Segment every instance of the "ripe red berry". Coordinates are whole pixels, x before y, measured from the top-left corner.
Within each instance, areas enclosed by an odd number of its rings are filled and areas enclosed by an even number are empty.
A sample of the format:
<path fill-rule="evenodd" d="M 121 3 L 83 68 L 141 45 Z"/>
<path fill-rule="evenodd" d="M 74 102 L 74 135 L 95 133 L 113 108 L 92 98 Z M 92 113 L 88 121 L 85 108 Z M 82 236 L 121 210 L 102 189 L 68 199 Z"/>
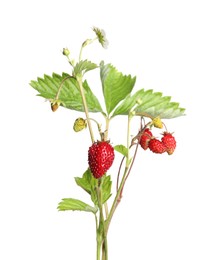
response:
<path fill-rule="evenodd" d="M 176 141 L 173 135 L 172 137 L 172 134 L 167 132 L 166 132 L 164 132 L 163 135 L 162 139 L 161 139 L 163 144 L 166 146 L 166 150 L 169 155 L 171 155 L 174 151 L 176 147 Z"/>
<path fill-rule="evenodd" d="M 141 147 L 145 150 L 148 148 L 149 142 L 150 141 L 152 137 L 152 132 L 148 129 L 150 128 L 146 128 L 143 132 L 140 139 L 140 143 Z"/>
<path fill-rule="evenodd" d="M 161 154 L 165 152 L 166 150 L 166 146 L 159 140 L 155 138 L 154 138 L 149 141 L 149 145 L 148 146 L 150 150 L 154 153 L 158 153 Z"/>
<path fill-rule="evenodd" d="M 88 152 L 88 161 L 90 169 L 92 173 L 95 178 L 101 178 L 108 170 L 111 166 L 114 160 L 114 149 L 108 142 L 104 141 L 97 142 L 93 143 Z"/>

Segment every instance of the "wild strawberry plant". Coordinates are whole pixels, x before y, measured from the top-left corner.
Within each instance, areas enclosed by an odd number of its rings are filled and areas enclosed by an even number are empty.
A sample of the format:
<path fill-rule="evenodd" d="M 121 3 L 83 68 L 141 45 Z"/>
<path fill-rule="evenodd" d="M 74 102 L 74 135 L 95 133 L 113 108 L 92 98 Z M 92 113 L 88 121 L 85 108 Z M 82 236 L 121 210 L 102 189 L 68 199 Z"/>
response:
<path fill-rule="evenodd" d="M 94 39 L 87 39 L 82 44 L 80 50 L 79 58 L 75 61 L 70 55 L 70 51 L 66 48 L 63 49 L 63 54 L 67 59 L 72 69 L 71 73 L 62 73 L 62 75 L 54 73 L 50 76 L 46 75 L 39 77 L 35 80 L 31 81 L 30 85 L 39 92 L 39 96 L 49 100 L 53 112 L 57 111 L 60 106 L 69 109 L 79 112 L 84 112 L 85 118 L 79 117 L 75 120 L 73 128 L 76 133 L 88 128 L 92 146 L 84 148 L 88 150 L 88 158 L 84 159 L 88 161 L 88 167 L 81 177 L 75 177 L 76 184 L 84 190 L 91 197 L 91 205 L 75 198 L 64 198 L 58 205 L 58 211 L 65 211 L 70 210 L 77 211 L 84 211 L 93 213 L 96 225 L 97 255 L 96 259 L 108 260 L 108 252 L 107 235 L 113 216 L 122 197 L 122 193 L 127 179 L 130 174 L 139 147 L 147 151 L 151 151 L 158 154 L 166 153 L 170 155 L 173 153 L 176 147 L 176 140 L 172 133 L 169 133 L 165 125 L 162 120 L 175 118 L 183 115 L 185 110 L 179 106 L 179 103 L 171 102 L 171 96 L 162 96 L 162 93 L 151 90 L 141 89 L 132 94 L 137 78 L 130 75 L 124 75 L 110 64 L 105 64 L 102 60 L 99 65 L 86 59 L 82 59 L 82 53 L 84 49 L 95 41 L 99 41 L 102 46 L 106 48 L 108 44 L 104 31 L 95 27 L 93 29 L 95 35 Z M 108 136 L 108 130 L 112 119 L 116 120 L 116 117 L 122 115 L 127 122 L 126 144 L 118 144 L 113 147 Z M 104 104 L 100 104 L 99 99 L 95 96 L 86 79 L 86 74 L 95 69 L 100 71 L 100 78 L 104 100 Z M 111 166 L 116 158 L 116 151 L 123 156 L 117 173 L 109 172 Z M 139 130 L 133 137 L 130 131 L 131 120 L 134 117 L 138 118 Z M 162 135 L 161 139 L 156 138 L 151 131 L 154 128 L 164 129 Z M 95 117 L 96 113 L 101 113 L 105 122 L 105 126 L 103 129 Z M 116 176 L 116 182 L 113 193 L 111 176 Z M 94 127 L 97 127 L 99 136 L 94 136 Z M 111 206 L 109 207 L 109 200 L 111 198 Z M 130 154 L 134 154 L 132 158 Z"/>

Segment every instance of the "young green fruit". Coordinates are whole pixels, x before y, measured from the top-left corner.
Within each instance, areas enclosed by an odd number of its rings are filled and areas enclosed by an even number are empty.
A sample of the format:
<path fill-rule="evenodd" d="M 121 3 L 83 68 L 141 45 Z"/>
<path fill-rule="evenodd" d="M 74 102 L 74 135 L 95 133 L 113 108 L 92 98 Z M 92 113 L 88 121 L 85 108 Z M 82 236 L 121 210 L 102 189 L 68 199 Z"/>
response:
<path fill-rule="evenodd" d="M 77 132 L 78 132 L 86 128 L 87 126 L 86 120 L 82 118 L 77 118 L 74 123 L 73 128 L 74 131 Z"/>
<path fill-rule="evenodd" d="M 98 179 L 99 178 L 100 178 L 108 171 L 112 164 L 114 160 L 114 148 L 106 141 L 98 141 L 94 143 L 93 143 L 91 147 L 89 147 L 88 154 L 88 163 L 91 171 L 94 177 Z"/>

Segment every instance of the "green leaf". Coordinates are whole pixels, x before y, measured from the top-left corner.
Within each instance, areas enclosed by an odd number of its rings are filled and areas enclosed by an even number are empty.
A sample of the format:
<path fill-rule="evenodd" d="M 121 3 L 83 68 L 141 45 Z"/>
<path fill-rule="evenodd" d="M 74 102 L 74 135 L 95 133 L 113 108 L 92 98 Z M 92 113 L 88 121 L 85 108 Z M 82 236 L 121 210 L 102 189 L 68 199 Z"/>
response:
<path fill-rule="evenodd" d="M 58 205 L 57 209 L 60 211 L 71 210 L 76 211 L 74 210 L 82 211 L 91 212 L 95 214 L 97 212 L 97 208 L 91 206 L 79 200 L 71 198 L 64 198 Z"/>
<path fill-rule="evenodd" d="M 98 67 L 96 64 L 91 62 L 92 61 L 85 60 L 81 60 L 80 62 L 75 65 L 74 70 L 74 75 L 80 74 L 83 73 L 83 74 L 87 72 L 88 71 L 95 69 Z"/>
<path fill-rule="evenodd" d="M 91 169 L 87 169 L 84 173 L 82 177 L 83 178 L 77 177 L 75 177 L 76 184 L 79 186 L 88 193 L 90 194 L 91 198 L 91 199 L 95 205 L 98 205 L 96 190 L 96 188 L 98 184 L 98 180 L 95 178 L 93 176 L 90 170 Z"/>
<path fill-rule="evenodd" d="M 104 175 L 102 178 L 101 191 L 102 196 L 101 197 L 101 203 L 103 204 L 110 198 L 111 194 L 111 188 L 112 184 L 111 177 L 109 174 L 108 176 Z M 97 193 L 96 190 L 97 184 L 92 191 L 91 196 L 91 198 L 95 205 L 98 205 Z"/>
<path fill-rule="evenodd" d="M 90 170 L 91 169 L 89 169 L 85 171 L 81 179 L 80 177 L 75 177 L 75 180 L 78 186 L 79 186 L 88 193 L 90 194 L 91 198 L 91 199 L 95 205 L 98 205 L 97 193 L 96 188 L 98 185 L 98 180 L 95 178 L 93 176 Z M 111 195 L 111 187 L 112 183 L 110 175 L 108 176 L 104 175 L 102 178 L 101 192 L 102 194 L 102 204 L 104 203 L 108 200 Z"/>
<path fill-rule="evenodd" d="M 114 145 L 114 150 L 115 150 L 120 153 L 126 157 L 127 157 L 128 153 L 128 149 L 123 145 L 116 145 L 115 147 Z"/>
<path fill-rule="evenodd" d="M 90 170 L 91 169 L 87 169 L 84 173 L 82 177 L 83 178 L 77 177 L 75 177 L 76 184 L 86 191 L 87 193 L 91 194 L 92 188 L 93 190 L 96 185 L 97 185 L 97 181 L 93 176 Z"/>
<path fill-rule="evenodd" d="M 162 93 L 158 92 L 153 92 L 153 90 L 147 90 L 141 89 L 131 96 L 127 96 L 125 100 L 123 100 L 115 110 L 113 114 L 113 117 L 117 115 L 128 115 L 128 114 L 133 107 L 135 107 L 135 109 L 136 115 L 143 116 L 147 116 L 153 118 L 158 116 L 163 119 L 167 119 L 177 117 L 184 115 L 185 109 L 180 107 L 179 103 L 173 102 L 170 101 L 172 97 L 168 96 L 162 96 Z M 139 105 L 137 104 L 140 103 Z"/>
<path fill-rule="evenodd" d="M 69 109 L 75 110 L 83 112 L 84 110 L 82 99 L 80 94 L 80 90 L 77 82 L 75 78 L 71 78 L 70 74 L 64 73 L 61 76 L 53 72 L 52 77 L 44 74 L 44 78 L 38 78 L 37 81 L 30 81 L 30 85 L 40 93 L 38 95 L 43 97 L 47 99 L 55 99 L 59 88 L 63 80 L 64 80 L 58 99 L 63 102 L 61 105 Z M 88 85 L 87 81 L 83 81 L 83 86 L 88 106 L 89 112 L 102 112 L 101 106 L 97 98 L 93 93 Z"/>
<path fill-rule="evenodd" d="M 107 113 L 110 114 L 114 108 L 118 105 L 119 102 L 126 98 L 126 97 L 132 90 L 134 86 L 136 80 L 136 76 L 132 78 L 129 74 L 128 76 L 124 75 L 120 72 L 118 72 L 116 68 L 109 64 L 103 65 L 105 64 L 101 63 L 100 68 L 100 73 L 102 84 L 102 88 L 105 101 L 106 109 L 107 109 Z"/>
<path fill-rule="evenodd" d="M 102 185 L 101 184 L 102 198 L 102 204 L 103 204 L 110 198 L 111 194 L 111 188 L 112 184 L 111 177 L 110 175 L 106 176 L 105 174 L 104 179 L 102 176 L 103 180 Z"/>

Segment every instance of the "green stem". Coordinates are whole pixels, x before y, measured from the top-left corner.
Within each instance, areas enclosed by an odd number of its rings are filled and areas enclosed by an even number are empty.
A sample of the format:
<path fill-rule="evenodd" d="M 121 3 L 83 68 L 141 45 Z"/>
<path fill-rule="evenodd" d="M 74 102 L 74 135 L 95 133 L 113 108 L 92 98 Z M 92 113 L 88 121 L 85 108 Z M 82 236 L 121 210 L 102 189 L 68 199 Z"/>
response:
<path fill-rule="evenodd" d="M 97 235 L 97 243 L 96 256 L 96 260 L 101 260 L 101 244 L 98 240 L 99 238 L 98 237 L 98 233 Z"/>
<path fill-rule="evenodd" d="M 107 234 L 109 227 L 110 224 L 115 211 L 117 207 L 120 202 L 121 198 L 121 192 L 125 183 L 126 175 L 128 171 L 128 167 L 125 167 L 124 173 L 118 190 L 115 198 L 113 202 L 113 204 L 109 213 L 108 217 L 105 222 L 105 226 L 106 234 Z"/>
<path fill-rule="evenodd" d="M 86 118 L 88 125 L 89 130 L 92 143 L 94 142 L 94 137 L 91 124 L 89 116 L 89 113 L 87 104 L 83 88 L 82 80 L 82 76 L 78 76 L 77 78 L 77 82 L 78 82 L 81 95 L 83 104 L 86 117 Z"/>
<path fill-rule="evenodd" d="M 107 141 L 108 137 L 108 133 L 109 129 L 110 118 L 109 118 L 105 116 L 106 124 L 104 136 L 104 140 Z M 107 219 L 109 213 L 108 210 L 108 205 L 106 201 L 104 204 L 105 214 Z"/>
<path fill-rule="evenodd" d="M 106 142 L 107 138 L 108 140 L 108 135 L 109 129 L 110 117 L 109 119 L 106 115 L 105 117 L 106 122 L 105 135 L 104 137 Z"/>
<path fill-rule="evenodd" d="M 80 62 L 82 58 L 82 54 L 83 48 L 92 43 L 99 38 L 97 37 L 93 38 L 95 39 L 88 39 L 85 41 L 83 43 L 80 50 L 79 58 L 79 62 Z"/>
<path fill-rule="evenodd" d="M 99 133 L 101 134 L 101 126 L 98 122 L 98 121 L 92 118 L 90 118 L 90 120 L 96 123 Z"/>
<path fill-rule="evenodd" d="M 106 229 L 106 233 L 108 232 L 109 226 L 110 224 L 115 211 L 118 205 L 119 204 L 122 197 L 122 193 L 124 185 L 125 185 L 126 177 L 127 174 L 129 169 L 130 163 L 130 157 L 129 153 L 130 147 L 130 123 L 133 116 L 132 112 L 130 112 L 128 116 L 127 133 L 127 147 L 128 151 L 126 161 L 126 165 L 125 167 L 123 176 L 115 198 L 107 219 L 105 223 Z"/>
<path fill-rule="evenodd" d="M 130 155 L 129 157 L 130 152 L 129 154 L 130 148 L 130 123 L 132 118 L 132 114 L 131 113 L 128 115 L 128 119 L 127 132 L 127 153 L 126 164 L 126 168 L 129 164 Z"/>
<path fill-rule="evenodd" d="M 59 95 L 62 88 L 63 84 L 66 80 L 70 78 L 75 78 L 72 76 L 67 76 L 67 77 L 63 79 L 59 87 L 55 98 L 56 100 L 59 99 Z"/>
<path fill-rule="evenodd" d="M 102 254 L 102 260 L 108 260 L 108 251 L 107 238 L 105 228 L 105 224 L 103 211 L 102 200 L 101 187 L 101 183 L 102 179 L 99 179 L 98 182 L 98 186 L 96 188 L 97 195 L 98 201 L 98 205 L 100 214 L 99 221 L 98 235 L 100 236 L 101 234 Z M 100 240 L 98 240 L 98 243 L 100 243 Z"/>

